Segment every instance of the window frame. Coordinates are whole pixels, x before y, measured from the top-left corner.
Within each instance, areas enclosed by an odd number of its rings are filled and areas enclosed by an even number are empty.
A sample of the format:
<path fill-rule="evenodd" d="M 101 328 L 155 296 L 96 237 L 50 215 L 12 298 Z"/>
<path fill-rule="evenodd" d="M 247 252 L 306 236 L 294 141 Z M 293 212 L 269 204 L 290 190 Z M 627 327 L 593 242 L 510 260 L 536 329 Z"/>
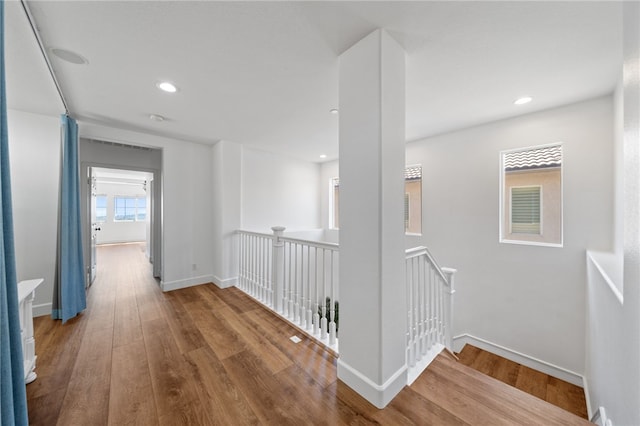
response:
<path fill-rule="evenodd" d="M 564 172 L 566 161 L 564 146 L 563 142 L 559 141 L 558 142 L 536 145 L 499 151 L 498 155 L 499 173 L 499 232 L 498 237 L 499 243 L 559 248 L 564 248 Z M 509 191 L 509 199 L 505 201 L 505 154 L 514 153 L 553 147 L 561 147 L 560 179 L 559 192 L 559 217 L 560 223 L 559 242 L 534 241 L 514 239 L 508 238 L 505 229 L 505 217 L 506 211 L 505 202 L 509 202 L 509 228 L 511 224 L 511 191 Z M 543 206 L 544 199 L 542 195 L 544 189 L 541 187 L 540 212 L 540 236 L 544 235 L 543 232 L 544 213 Z M 537 186 L 535 185 L 519 185 L 522 186 Z M 524 235 L 537 235 L 535 234 L 521 234 Z"/>
<path fill-rule="evenodd" d="M 336 196 L 335 198 L 336 191 L 336 187 L 340 188 L 339 187 L 339 177 L 334 177 L 329 179 L 329 230 L 339 230 L 339 219 L 336 225 L 336 214 L 340 211 L 336 212 Z M 339 199 L 338 201 L 338 210 L 339 208 Z"/>
<path fill-rule="evenodd" d="M 406 236 L 422 236 L 423 224 L 423 217 L 424 203 L 422 179 L 422 165 L 420 164 L 405 165 L 405 170 L 420 167 L 420 176 L 419 180 L 420 184 L 419 188 L 420 202 L 420 213 L 419 217 L 420 225 L 420 232 L 417 233 L 408 231 L 408 224 L 410 224 L 415 215 L 412 216 L 410 206 L 412 205 L 411 200 L 410 193 L 406 191 L 406 184 L 413 181 L 405 178 L 404 183 L 405 181 L 404 201 L 403 205 L 404 209 L 404 228 Z M 330 230 L 339 230 L 339 218 L 336 225 L 336 213 L 339 213 L 339 196 L 338 199 L 338 211 L 336 211 L 336 187 L 339 188 L 339 177 L 333 177 L 329 179 L 329 216 L 328 221 Z"/>

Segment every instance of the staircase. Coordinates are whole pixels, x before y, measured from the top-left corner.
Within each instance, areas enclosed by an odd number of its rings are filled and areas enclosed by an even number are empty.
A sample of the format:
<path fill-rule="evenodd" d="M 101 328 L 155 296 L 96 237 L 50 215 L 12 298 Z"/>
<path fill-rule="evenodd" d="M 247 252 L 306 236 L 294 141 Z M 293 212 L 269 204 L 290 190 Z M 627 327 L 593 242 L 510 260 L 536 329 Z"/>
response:
<path fill-rule="evenodd" d="M 444 425 L 455 424 L 494 425 L 590 425 L 588 421 L 527 393 L 477 371 L 457 361 L 449 354 L 443 351 L 408 389 L 418 397 L 426 402 L 422 404 L 424 412 L 420 414 L 424 420 L 424 424 Z M 397 402 L 393 401 L 391 407 Z"/>

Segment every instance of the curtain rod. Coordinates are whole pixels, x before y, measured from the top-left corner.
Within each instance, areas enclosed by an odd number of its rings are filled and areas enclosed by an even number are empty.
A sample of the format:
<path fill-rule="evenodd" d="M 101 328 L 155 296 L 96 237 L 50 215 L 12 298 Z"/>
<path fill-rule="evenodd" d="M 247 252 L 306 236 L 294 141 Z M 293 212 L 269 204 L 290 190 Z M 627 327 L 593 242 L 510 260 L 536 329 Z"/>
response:
<path fill-rule="evenodd" d="M 65 113 L 68 117 L 69 113 L 68 105 L 62 91 L 59 83 L 54 72 L 50 61 L 47 55 L 41 38 L 35 26 L 33 18 L 25 0 L 20 0 L 20 2 L 24 11 L 30 26 L 38 44 L 38 45 L 46 64 L 60 98 L 65 109 Z"/>

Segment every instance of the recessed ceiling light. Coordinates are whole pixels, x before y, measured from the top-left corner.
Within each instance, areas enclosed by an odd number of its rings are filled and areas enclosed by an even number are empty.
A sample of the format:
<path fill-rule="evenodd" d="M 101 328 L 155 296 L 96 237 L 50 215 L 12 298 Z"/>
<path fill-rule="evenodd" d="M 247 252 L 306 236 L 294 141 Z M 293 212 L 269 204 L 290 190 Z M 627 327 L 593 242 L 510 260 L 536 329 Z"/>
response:
<path fill-rule="evenodd" d="M 173 83 L 165 81 L 164 81 L 157 83 L 157 87 L 161 90 L 169 93 L 173 93 L 177 92 L 177 88 Z"/>
<path fill-rule="evenodd" d="M 58 48 L 51 48 L 51 52 L 60 59 L 70 63 L 80 65 L 88 63 L 88 60 L 82 56 L 76 53 L 69 50 Z"/>
<path fill-rule="evenodd" d="M 165 117 L 161 116 L 163 115 L 154 114 L 150 114 L 149 117 L 151 120 L 159 122 L 165 121 Z"/>
<path fill-rule="evenodd" d="M 326 154 L 322 154 L 319 156 L 322 160 L 323 159 L 327 158 L 327 155 Z"/>
<path fill-rule="evenodd" d="M 516 105 L 522 105 L 528 103 L 532 101 L 532 98 L 528 96 L 524 96 L 515 100 L 514 103 Z"/>
<path fill-rule="evenodd" d="M 332 109 L 331 108 L 330 113 L 334 114 L 338 114 L 338 109 L 334 109 L 336 108 Z"/>

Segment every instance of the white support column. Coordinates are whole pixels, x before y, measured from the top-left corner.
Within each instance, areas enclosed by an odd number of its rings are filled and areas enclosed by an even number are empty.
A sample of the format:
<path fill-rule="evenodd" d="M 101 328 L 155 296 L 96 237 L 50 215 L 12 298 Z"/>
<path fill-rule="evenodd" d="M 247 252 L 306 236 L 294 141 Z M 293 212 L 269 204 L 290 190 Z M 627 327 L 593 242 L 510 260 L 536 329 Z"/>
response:
<path fill-rule="evenodd" d="M 386 406 L 407 382 L 405 333 L 406 327 L 405 247 L 403 203 L 404 195 L 405 142 L 405 52 L 384 30 L 376 30 L 340 56 L 340 100 L 339 104 L 340 172 L 340 355 L 338 362 L 338 378 L 380 409 Z"/>
<path fill-rule="evenodd" d="M 230 287 L 238 284 L 239 246 L 238 236 L 234 232 L 241 227 L 241 193 L 242 145 L 226 141 L 219 141 L 212 148 L 213 207 L 211 218 L 213 225 L 214 257 L 213 262 L 215 284 L 222 288 Z"/>

